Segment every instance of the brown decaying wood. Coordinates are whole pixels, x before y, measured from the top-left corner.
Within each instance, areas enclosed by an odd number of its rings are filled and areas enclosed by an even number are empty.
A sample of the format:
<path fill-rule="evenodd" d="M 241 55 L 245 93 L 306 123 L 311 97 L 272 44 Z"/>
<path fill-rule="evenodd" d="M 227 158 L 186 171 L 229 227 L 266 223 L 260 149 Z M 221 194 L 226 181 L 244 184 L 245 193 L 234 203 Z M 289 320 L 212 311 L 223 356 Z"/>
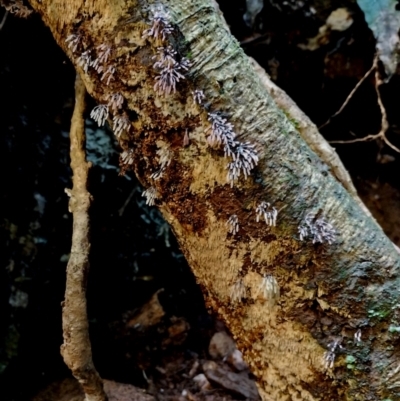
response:
<path fill-rule="evenodd" d="M 187 81 L 179 84 L 177 94 L 158 96 L 153 89 L 156 75 L 152 58 L 160 44 L 142 37 L 150 5 L 145 1 L 116 0 L 106 4 L 101 1 L 87 8 L 84 1 L 75 0 L 70 13 L 66 0 L 30 1 L 50 28 L 57 42 L 69 56 L 77 69 L 83 74 L 77 63 L 78 54 L 67 48 L 65 40 L 71 33 L 81 33 L 86 50 L 109 42 L 113 47 L 113 55 L 109 62 L 116 68 L 115 79 L 108 85 L 92 70 L 82 76 L 89 93 L 101 104 L 111 93 L 121 93 L 125 99 L 124 107 L 131 117 L 131 131 L 120 136 L 120 146 L 133 150 L 135 173 L 145 188 L 153 186 L 158 192 L 157 204 L 172 228 L 203 292 L 208 307 L 223 319 L 232 333 L 257 379 L 259 391 L 264 400 L 285 401 L 399 400 L 400 356 L 395 346 L 399 336 L 396 330 L 388 330 L 399 325 L 400 260 L 390 241 L 331 174 L 327 166 L 310 149 L 281 110 L 276 106 L 235 39 L 228 32 L 212 0 L 159 0 L 171 13 L 177 33 L 171 41 L 183 55 L 190 54 L 192 64 Z M 247 182 L 242 178 L 231 188 L 226 181 L 226 163 L 222 151 L 208 148 L 206 138 L 210 128 L 206 111 L 193 104 L 191 93 L 195 89 L 203 89 L 211 111 L 222 111 L 234 126 L 240 140 L 254 143 L 261 161 Z M 316 213 L 333 223 L 339 234 L 334 244 L 315 244 L 299 241 L 298 227 L 309 212 Z M 270 202 L 280 210 L 276 228 L 256 221 L 255 207 L 262 201 Z M 264 274 L 273 274 L 280 287 L 280 298 L 274 306 L 258 293 Z M 151 176 L 159 168 L 157 150 L 167 146 L 173 156 L 161 179 L 155 181 Z M 245 289 L 243 302 L 232 302 L 230 295 L 234 283 L 242 283 Z M 340 341 L 343 348 L 335 347 L 336 358 L 332 368 L 325 366 L 324 353 Z M 234 235 L 228 233 L 226 222 L 233 213 L 239 218 L 239 232 Z M 190 146 L 181 146 L 187 129 L 190 136 Z M 354 336 L 360 329 L 362 342 L 354 341 Z"/>
<path fill-rule="evenodd" d="M 75 84 L 75 105 L 71 123 L 70 136 L 70 151 L 73 188 L 66 191 L 70 197 L 69 208 L 73 216 L 73 226 L 72 243 L 70 257 L 67 267 L 67 275 L 65 297 L 62 310 L 64 343 L 61 347 L 61 352 L 65 362 L 81 385 L 85 394 L 85 401 L 106 401 L 107 398 L 103 389 L 103 383 L 93 364 L 87 316 L 86 299 L 86 285 L 89 266 L 89 253 L 90 249 L 89 232 L 89 210 L 91 198 L 87 188 L 89 164 L 86 160 L 85 143 L 84 118 L 86 88 L 78 73 Z"/>

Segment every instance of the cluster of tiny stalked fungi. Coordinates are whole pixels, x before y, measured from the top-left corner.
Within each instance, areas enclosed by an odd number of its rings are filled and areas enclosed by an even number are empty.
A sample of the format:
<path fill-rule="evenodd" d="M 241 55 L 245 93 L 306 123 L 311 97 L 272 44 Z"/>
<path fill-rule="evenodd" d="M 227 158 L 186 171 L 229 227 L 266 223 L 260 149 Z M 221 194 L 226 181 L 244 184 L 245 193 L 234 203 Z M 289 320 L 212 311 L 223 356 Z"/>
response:
<path fill-rule="evenodd" d="M 174 49 L 168 41 L 170 35 L 174 35 L 174 27 L 171 22 L 171 15 L 160 6 L 156 6 L 150 10 L 150 27 L 143 32 L 143 37 L 162 42 L 167 41 L 166 45 L 157 47 L 157 53 L 153 58 L 155 61 L 153 65 L 158 74 L 155 80 L 154 89 L 159 95 L 168 95 L 176 91 L 176 86 L 180 81 L 185 79 L 185 74 L 189 71 L 191 64 L 189 60 L 179 55 L 176 49 Z M 246 179 L 259 161 L 258 156 L 254 145 L 249 142 L 241 142 L 237 140 L 233 125 L 217 111 L 207 111 L 211 126 L 208 134 L 207 141 L 210 147 L 215 148 L 223 147 L 225 156 L 233 159 L 227 166 L 228 171 L 227 178 L 231 185 L 241 177 L 242 173 Z M 200 106 L 205 106 L 205 95 L 203 91 L 199 89 L 194 89 L 193 94 L 194 102 Z"/>
<path fill-rule="evenodd" d="M 338 350 L 343 348 L 340 343 L 340 339 L 337 339 L 328 344 L 328 349 L 324 354 L 323 358 L 324 364 L 326 369 L 331 368 L 334 366 L 334 362 L 336 358 L 336 353 Z"/>
<path fill-rule="evenodd" d="M 188 70 L 190 66 L 190 62 L 185 57 L 181 57 L 175 49 L 169 44 L 168 40 L 170 35 L 174 34 L 175 29 L 171 22 L 170 14 L 161 6 L 155 6 L 150 9 L 150 27 L 143 32 L 142 37 L 151 41 L 163 44 L 157 47 L 156 53 L 153 57 L 154 62 L 153 67 L 157 74 L 155 79 L 154 90 L 160 96 L 166 96 L 176 92 L 177 85 L 180 81 L 185 79 L 185 74 Z M 172 152 L 169 147 L 163 144 L 157 149 L 158 163 L 159 167 L 158 170 L 151 174 L 150 178 L 156 181 L 160 179 L 171 162 L 172 156 Z M 150 205 L 154 203 L 154 198 L 150 197 L 155 193 L 159 193 L 153 186 L 143 192 L 142 196 L 146 197 L 146 203 Z"/>
<path fill-rule="evenodd" d="M 311 239 L 313 243 L 322 243 L 326 242 L 331 245 L 335 240 L 337 234 L 335 229 L 332 224 L 328 222 L 322 218 L 317 218 L 311 214 L 307 214 L 307 215 L 302 223 L 298 228 L 300 240 Z"/>
<path fill-rule="evenodd" d="M 130 130 L 131 124 L 127 115 L 123 114 L 121 115 L 115 115 L 113 118 L 113 130 L 118 139 L 124 131 L 126 132 Z"/>
<path fill-rule="evenodd" d="M 256 207 L 256 221 L 259 222 L 260 218 L 264 218 L 265 222 L 268 226 L 276 226 L 276 222 L 278 214 L 278 210 L 274 207 L 271 207 L 270 203 L 263 201 Z"/>
<path fill-rule="evenodd" d="M 211 124 L 210 134 L 207 138 L 207 141 L 210 147 L 217 148 L 223 146 L 225 157 L 231 157 L 233 160 L 227 166 L 228 171 L 227 178 L 233 188 L 234 182 L 238 180 L 242 173 L 246 179 L 250 175 L 251 171 L 257 164 L 259 159 L 254 145 L 249 142 L 240 142 L 235 139 L 236 135 L 234 131 L 234 126 L 230 123 L 218 112 L 208 112 L 208 119 Z M 199 92 L 194 95 L 196 102 L 199 97 Z"/>
<path fill-rule="evenodd" d="M 180 81 L 185 79 L 185 74 L 189 71 L 191 64 L 186 58 L 181 56 L 170 44 L 169 37 L 174 34 L 174 27 L 172 23 L 170 14 L 161 6 L 156 6 L 150 9 L 150 27 L 143 32 L 143 37 L 164 44 L 157 47 L 156 53 L 153 57 L 154 62 L 153 67 L 158 74 L 155 79 L 154 90 L 160 95 L 167 95 L 176 92 L 177 85 Z M 210 127 L 207 133 L 207 143 L 212 148 L 223 148 L 225 157 L 233 159 L 227 165 L 227 179 L 231 186 L 243 175 L 246 179 L 259 161 L 255 146 L 249 142 L 242 142 L 237 140 L 233 124 L 218 111 L 210 111 L 209 106 L 205 107 L 206 97 L 203 91 L 195 88 L 192 92 L 194 102 L 206 111 Z M 267 225 L 275 226 L 278 212 L 274 207 L 267 211 L 269 204 L 265 202 L 261 202 L 256 211 L 258 219 L 261 212 Z M 171 153 L 165 149 L 157 150 L 160 168 L 150 176 L 156 181 L 163 175 L 165 168 L 169 165 Z M 233 215 L 227 220 L 228 229 L 231 234 L 236 234 L 239 229 L 239 221 L 237 216 Z M 189 137 L 186 130 L 183 145 L 189 146 Z"/>
<path fill-rule="evenodd" d="M 158 156 L 159 160 L 158 159 L 159 168 L 155 173 L 151 174 L 151 178 L 155 180 L 159 180 L 163 175 L 167 167 L 170 163 L 171 162 L 172 154 L 171 150 L 166 146 L 161 146 L 156 152 Z"/>
<path fill-rule="evenodd" d="M 169 39 L 175 32 L 175 28 L 171 21 L 171 15 L 161 5 L 150 8 L 149 28 L 143 31 L 142 37 L 159 45 L 153 58 L 154 62 L 153 67 L 156 73 L 154 85 L 154 91 L 161 96 L 167 96 L 176 92 L 178 84 L 186 78 L 191 66 L 190 61 L 179 54 L 177 50 L 173 48 Z M 207 115 L 210 126 L 206 133 L 208 147 L 215 149 L 223 149 L 225 157 L 231 159 L 227 165 L 227 180 L 232 188 L 242 175 L 246 179 L 257 165 L 259 160 L 255 145 L 249 142 L 244 142 L 237 140 L 237 136 L 233 125 L 222 112 L 215 110 L 206 101 L 206 97 L 203 91 L 195 88 L 192 92 L 193 100 Z M 82 37 L 78 34 L 72 34 L 66 40 L 69 49 L 74 53 L 80 52 L 76 63 L 87 73 L 92 68 L 108 86 L 113 79 L 116 70 L 114 65 L 109 62 L 112 52 L 111 46 L 103 44 L 94 48 L 84 49 Z M 104 125 L 111 111 L 113 115 L 113 129 L 116 136 L 120 139 L 121 134 L 130 130 L 131 124 L 126 114 L 121 112 L 124 102 L 123 96 L 119 93 L 111 93 L 106 98 L 106 103 L 97 106 L 91 111 L 91 116 L 99 126 Z M 309 240 L 313 243 L 333 243 L 337 234 L 333 226 L 323 218 L 318 218 L 309 212 L 298 228 L 299 240 Z M 268 274 L 260 279 L 259 295 L 273 305 L 280 294 L 279 285 L 276 279 L 273 275 Z M 267 226 L 276 227 L 279 210 L 266 201 L 261 201 L 255 206 L 256 222 L 264 221 Z M 160 179 L 170 164 L 173 154 L 166 144 L 161 144 L 157 151 L 159 169 L 149 176 L 155 181 Z M 230 297 L 232 303 L 238 303 L 245 299 L 247 290 L 241 277 L 231 286 Z M 240 226 L 238 214 L 231 214 L 226 223 L 228 232 L 233 236 L 238 234 Z M 151 186 L 143 192 L 142 196 L 146 198 L 146 204 L 153 206 L 160 195 L 155 187 Z M 335 351 L 340 344 L 335 342 L 330 345 L 324 357 L 325 367 L 332 367 L 335 359 Z M 122 163 L 126 165 L 133 165 L 134 155 L 133 148 L 122 151 L 121 158 Z M 186 131 L 182 146 L 189 146 L 190 142 L 188 130 Z"/>
<path fill-rule="evenodd" d="M 280 290 L 279 285 L 276 279 L 273 275 L 269 274 L 268 274 L 263 277 L 263 278 L 260 284 L 259 289 L 259 294 L 263 296 L 265 299 L 269 300 L 273 300 L 279 298 L 280 294 Z"/>
<path fill-rule="evenodd" d="M 77 60 L 77 64 L 83 69 L 85 73 L 88 73 L 90 68 L 93 68 L 100 77 L 100 81 L 105 81 L 108 86 L 113 79 L 116 69 L 114 65 L 109 63 L 109 60 L 112 53 L 112 48 L 110 45 L 102 44 L 98 46 L 94 49 L 90 48 L 83 50 L 83 39 L 82 35 L 78 33 L 69 35 L 66 40 L 68 47 L 74 54 L 79 53 Z"/>
<path fill-rule="evenodd" d="M 169 45 L 166 47 L 159 47 L 157 50 L 157 55 L 152 58 L 156 60 L 153 66 L 158 73 L 154 87 L 154 90 L 160 95 L 168 95 L 176 92 L 176 86 L 180 80 L 186 79 L 184 74 L 186 73 L 191 65 L 188 59 L 181 57 L 179 61 L 177 52 Z"/>
<path fill-rule="evenodd" d="M 267 274 L 261 278 L 259 286 L 257 290 L 257 296 L 258 296 L 268 301 L 269 305 L 273 306 L 280 295 L 280 288 L 278 283 L 275 277 L 271 274 Z M 247 290 L 242 278 L 240 278 L 230 287 L 230 298 L 232 303 L 236 303 L 240 302 L 247 297 Z"/>
<path fill-rule="evenodd" d="M 113 79 L 116 69 L 113 63 L 110 63 L 110 58 L 112 54 L 112 49 L 111 45 L 101 44 L 94 49 L 90 48 L 83 50 L 83 39 L 81 34 L 70 34 L 66 40 L 67 46 L 74 54 L 78 52 L 77 63 L 87 74 L 91 68 L 100 76 L 100 80 L 105 82 L 107 87 Z M 113 131 L 118 138 L 123 131 L 129 131 L 131 125 L 129 120 L 125 114 L 119 114 L 123 108 L 124 98 L 121 93 L 109 93 L 105 98 L 106 102 L 97 106 L 91 111 L 90 115 L 99 126 L 103 126 L 108 119 L 110 111 L 113 113 Z"/>
<path fill-rule="evenodd" d="M 134 160 L 134 153 L 133 149 L 126 149 L 128 150 L 124 150 L 121 155 L 121 158 L 124 164 L 131 165 L 133 164 Z"/>
<path fill-rule="evenodd" d="M 238 216 L 235 214 L 230 216 L 227 222 L 228 229 L 229 233 L 233 234 L 233 235 L 237 233 L 239 230 L 239 223 Z"/>
<path fill-rule="evenodd" d="M 96 72 L 100 77 L 100 81 L 104 81 L 108 87 L 113 80 L 116 68 L 111 59 L 113 51 L 112 46 L 104 43 L 96 47 L 85 48 L 82 34 L 75 33 L 68 36 L 66 40 L 67 46 L 77 58 L 77 63 L 87 75 L 92 70 Z M 111 111 L 113 116 L 112 121 L 112 128 L 116 137 L 120 139 L 122 132 L 129 132 L 131 127 L 131 123 L 127 115 L 122 112 L 125 99 L 121 93 L 117 92 L 111 92 L 105 98 L 105 103 L 97 105 L 90 113 L 91 118 L 100 126 L 104 125 L 108 119 Z M 121 157 L 122 164 L 129 165 L 133 164 L 133 149 L 127 149 L 122 152 Z"/>
<path fill-rule="evenodd" d="M 159 6 L 155 6 L 150 10 L 151 14 L 151 27 L 147 29 L 142 33 L 144 38 L 148 37 L 158 40 L 156 39 L 166 40 L 168 36 L 174 32 L 174 28 L 170 22 L 171 18 L 170 14 L 160 5 Z"/>
<path fill-rule="evenodd" d="M 269 306 L 272 307 L 274 306 L 280 295 L 280 288 L 278 283 L 275 277 L 271 274 L 267 274 L 262 277 L 259 285 L 256 291 L 256 296 L 261 298 L 267 301 Z M 239 303 L 243 301 L 247 296 L 247 289 L 241 277 L 230 287 L 230 298 L 232 303 Z"/>
<path fill-rule="evenodd" d="M 146 204 L 150 206 L 156 205 L 155 204 L 155 200 L 159 198 L 159 195 L 157 191 L 154 187 L 149 187 L 149 188 L 145 190 L 142 194 L 142 196 L 146 198 Z"/>
<path fill-rule="evenodd" d="M 239 279 L 232 285 L 230 294 L 230 298 L 232 303 L 241 302 L 245 297 L 246 299 L 246 287 L 244 284 L 242 279 Z"/>

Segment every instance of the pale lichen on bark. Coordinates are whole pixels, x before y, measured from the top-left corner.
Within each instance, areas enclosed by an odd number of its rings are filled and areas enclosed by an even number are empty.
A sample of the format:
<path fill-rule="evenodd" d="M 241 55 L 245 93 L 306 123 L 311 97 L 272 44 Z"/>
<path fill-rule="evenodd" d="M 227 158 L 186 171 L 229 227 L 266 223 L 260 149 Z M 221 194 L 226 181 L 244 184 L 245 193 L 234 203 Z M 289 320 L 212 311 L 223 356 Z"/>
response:
<path fill-rule="evenodd" d="M 59 9 L 66 1 L 37 3 L 33 0 L 60 45 L 65 48 L 76 66 L 76 59 L 66 48 L 65 39 L 79 21 L 88 41 L 98 44 L 111 42 L 115 48 L 116 79 L 107 87 L 96 74 L 88 73 L 84 78 L 86 86 L 93 97 L 100 102 L 110 93 L 121 93 L 136 117 L 131 120 L 132 130 L 121 137 L 120 142 L 124 149 L 134 149 L 133 164 L 136 173 L 146 188 L 154 186 L 160 196 L 157 202 L 166 219 L 170 223 L 202 289 L 208 306 L 222 317 L 233 334 L 257 378 L 260 392 L 265 400 L 346 400 L 391 398 L 398 401 L 400 396 L 386 384 L 391 363 L 400 363 L 391 349 L 396 339 L 387 333 L 388 325 L 400 318 L 397 314 L 399 275 L 399 257 L 382 231 L 361 209 L 304 142 L 284 114 L 274 103 L 237 42 L 228 32 L 212 2 L 207 0 L 182 1 L 174 0 L 157 2 L 169 10 L 178 33 L 171 41 L 192 64 L 187 80 L 177 86 L 177 93 L 166 97 L 156 95 L 154 91 L 155 74 L 152 60 L 157 45 L 142 37 L 149 8 L 145 1 L 125 2 L 115 0 L 104 8 L 93 3 L 86 13 L 83 3 L 70 18 L 64 18 L 62 34 L 52 9 Z M 207 145 L 206 133 L 210 126 L 206 111 L 193 104 L 191 92 L 202 89 L 206 97 L 208 110 L 221 112 L 235 128 L 239 140 L 255 144 L 260 160 L 257 168 L 246 182 L 242 177 L 232 189 L 226 179 L 226 163 L 222 150 L 213 150 Z M 332 223 L 339 235 L 333 244 L 304 244 L 299 241 L 298 226 L 309 212 Z M 272 306 L 255 293 L 265 274 L 273 274 L 280 286 L 280 299 Z M 168 143 L 175 155 L 162 179 L 155 181 L 150 176 L 158 168 L 156 144 L 158 140 Z M 276 227 L 268 227 L 256 222 L 256 207 L 261 201 L 270 202 L 280 211 Z M 324 353 L 337 335 L 345 346 L 342 355 L 337 355 L 333 369 L 325 370 Z M 241 279 L 247 292 L 242 302 L 230 302 L 231 287 Z M 234 214 L 240 222 L 240 231 L 234 236 L 229 234 L 225 222 Z M 353 370 L 345 368 L 344 355 L 353 355 L 359 363 Z M 352 338 L 359 328 L 363 330 L 363 343 L 354 345 Z M 190 146 L 182 147 L 182 141 L 187 129 L 190 133 Z M 389 379 L 393 383 L 400 374 L 394 373 Z"/>

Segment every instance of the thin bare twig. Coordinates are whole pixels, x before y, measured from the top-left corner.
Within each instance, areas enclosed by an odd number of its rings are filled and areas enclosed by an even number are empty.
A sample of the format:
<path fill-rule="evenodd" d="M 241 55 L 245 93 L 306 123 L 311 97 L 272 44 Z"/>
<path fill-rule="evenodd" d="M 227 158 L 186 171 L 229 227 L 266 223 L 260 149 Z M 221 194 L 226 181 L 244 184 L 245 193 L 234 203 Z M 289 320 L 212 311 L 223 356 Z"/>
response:
<path fill-rule="evenodd" d="M 380 134 L 379 132 L 378 134 L 368 135 L 365 137 L 352 139 L 350 140 L 339 140 L 329 141 L 330 144 L 348 144 L 360 142 L 365 142 L 375 140 L 379 138 Z"/>
<path fill-rule="evenodd" d="M 136 188 L 132 190 L 122 207 L 119 209 L 118 213 L 120 217 L 123 215 L 126 208 L 130 202 L 132 198 L 137 190 Z"/>
<path fill-rule="evenodd" d="M 333 114 L 327 121 L 317 128 L 320 130 L 329 124 L 333 118 L 340 114 L 348 104 L 355 93 L 358 89 L 374 70 L 375 68 L 376 70 L 376 65 L 375 60 L 372 66 L 355 86 L 352 91 L 351 91 L 338 111 Z"/>
<path fill-rule="evenodd" d="M 389 123 L 388 121 L 386 109 L 384 105 L 381 97 L 379 87 L 384 83 L 380 75 L 378 68 L 376 68 L 375 77 L 375 87 L 377 95 L 377 100 L 381 113 L 381 129 L 378 134 L 385 143 L 394 150 L 400 154 L 400 149 L 394 145 L 387 139 L 386 134 L 389 128 Z M 376 56 L 376 63 L 378 63 L 378 59 Z"/>
<path fill-rule="evenodd" d="M 384 83 L 380 75 L 378 65 L 379 59 L 377 55 L 374 60 L 373 67 L 375 70 L 375 89 L 377 96 L 377 101 L 381 114 L 381 128 L 379 132 L 375 134 L 368 135 L 362 138 L 357 138 L 350 140 L 341 140 L 331 141 L 328 143 L 346 144 L 370 141 L 380 139 L 384 141 L 388 146 L 400 154 L 400 149 L 394 145 L 387 139 L 386 134 L 389 128 L 389 124 L 386 110 L 381 97 L 380 90 L 380 86 Z"/>
<path fill-rule="evenodd" d="M 67 267 L 67 275 L 65 297 L 62 310 L 63 332 L 64 342 L 61 348 L 61 353 L 67 366 L 71 369 L 73 376 L 80 382 L 85 394 L 85 401 L 106 401 L 107 397 L 103 388 L 103 383 L 93 364 L 90 339 L 89 338 L 86 302 L 86 284 L 89 267 L 89 252 L 90 248 L 89 233 L 89 217 L 88 213 L 91 201 L 91 197 L 87 189 L 88 170 L 90 166 L 86 159 L 84 122 L 83 113 L 85 109 L 85 100 L 86 88 L 78 73 L 75 84 L 75 106 L 71 122 L 70 139 L 70 150 L 73 186 L 72 190 L 66 190 L 70 197 L 69 206 L 70 211 L 73 215 L 73 227 L 71 251 L 70 257 Z"/>
<path fill-rule="evenodd" d="M 8 10 L 7 10 L 4 15 L 2 20 L 0 24 L 0 29 L 1 31 L 4 26 L 8 16 L 9 12 Z"/>
<path fill-rule="evenodd" d="M 260 40 L 264 39 L 268 37 L 268 34 L 254 34 L 253 36 L 246 38 L 242 41 L 240 43 L 241 46 L 243 46 L 251 44 L 259 40 Z"/>

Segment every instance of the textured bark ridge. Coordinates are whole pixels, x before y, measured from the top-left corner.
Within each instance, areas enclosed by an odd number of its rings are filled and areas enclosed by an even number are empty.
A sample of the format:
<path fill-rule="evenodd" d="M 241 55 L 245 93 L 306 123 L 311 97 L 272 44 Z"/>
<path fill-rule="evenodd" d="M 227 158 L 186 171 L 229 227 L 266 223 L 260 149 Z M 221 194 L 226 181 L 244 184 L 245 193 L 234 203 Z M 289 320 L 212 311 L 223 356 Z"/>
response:
<path fill-rule="evenodd" d="M 123 110 L 131 123 L 130 129 L 119 136 L 121 146 L 126 151 L 124 169 L 131 163 L 145 188 L 153 188 L 150 202 L 155 201 L 172 227 L 202 289 L 208 306 L 225 321 L 257 378 L 260 393 L 264 400 L 400 400 L 400 358 L 395 346 L 399 338 L 399 256 L 380 228 L 365 214 L 301 138 L 293 125 L 272 100 L 237 42 L 226 29 L 213 2 L 209 0 L 165 0 L 158 2 L 169 13 L 174 32 L 164 41 L 142 36 L 150 26 L 153 3 L 141 1 L 30 1 L 82 75 L 89 93 L 100 103 L 106 103 L 109 95 L 120 92 L 124 100 Z M 242 177 L 231 187 L 226 178 L 228 160 L 221 149 L 210 148 L 206 140 L 211 130 L 207 112 L 218 112 L 232 124 L 239 140 L 255 145 L 260 161 L 247 180 Z M 158 73 L 153 66 L 158 47 L 167 43 L 192 62 L 186 78 L 178 83 L 176 94 L 158 95 L 154 89 Z M 110 45 L 112 50 L 106 68 L 115 67 L 115 72 L 109 81 L 90 67 L 85 74 L 79 59 L 84 51 L 91 50 L 95 56 L 101 44 Z M 308 216 L 316 226 L 318 221 L 331 223 L 338 233 L 333 243 L 315 243 L 310 239 L 301 241 L 298 229 Z M 278 210 L 276 226 L 266 224 L 262 215 L 258 222 L 256 210 L 264 200 Z M 191 92 L 198 89 L 205 93 L 204 108 L 194 103 Z M 64 41 L 72 34 L 80 37 L 76 51 Z M 232 230 L 227 222 L 233 214 L 237 216 L 238 230 Z M 158 178 L 163 155 L 169 156 Z"/>

